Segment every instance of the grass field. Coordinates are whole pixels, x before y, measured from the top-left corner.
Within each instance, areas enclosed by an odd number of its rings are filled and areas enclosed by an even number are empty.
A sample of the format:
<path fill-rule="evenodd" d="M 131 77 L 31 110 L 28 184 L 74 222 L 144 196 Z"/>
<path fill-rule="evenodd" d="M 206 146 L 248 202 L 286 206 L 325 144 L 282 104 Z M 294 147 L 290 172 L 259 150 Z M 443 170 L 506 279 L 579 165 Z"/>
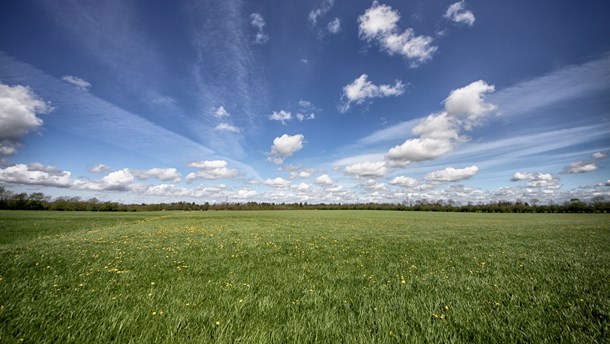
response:
<path fill-rule="evenodd" d="M 289 343 L 318 342 L 333 343 L 502 342 L 610 342 L 610 215 L 501 214 L 341 211 L 98 213 L 30 212 L 0 212 L 0 342 L 63 343 L 144 343 L 251 342 Z"/>

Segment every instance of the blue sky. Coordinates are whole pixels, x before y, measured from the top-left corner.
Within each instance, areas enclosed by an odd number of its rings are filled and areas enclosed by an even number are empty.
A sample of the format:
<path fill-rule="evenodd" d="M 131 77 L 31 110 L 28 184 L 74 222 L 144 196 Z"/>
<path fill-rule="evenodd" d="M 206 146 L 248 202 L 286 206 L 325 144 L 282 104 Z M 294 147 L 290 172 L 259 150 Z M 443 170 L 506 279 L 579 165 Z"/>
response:
<path fill-rule="evenodd" d="M 401 202 L 421 199 L 466 202 L 517 201 L 562 202 L 571 198 L 610 197 L 610 27 L 607 23 L 608 1 L 331 1 L 95 1 L 5 0 L 0 16 L 0 184 L 15 192 L 41 192 L 53 196 L 74 196 L 126 202 L 249 202 Z"/>

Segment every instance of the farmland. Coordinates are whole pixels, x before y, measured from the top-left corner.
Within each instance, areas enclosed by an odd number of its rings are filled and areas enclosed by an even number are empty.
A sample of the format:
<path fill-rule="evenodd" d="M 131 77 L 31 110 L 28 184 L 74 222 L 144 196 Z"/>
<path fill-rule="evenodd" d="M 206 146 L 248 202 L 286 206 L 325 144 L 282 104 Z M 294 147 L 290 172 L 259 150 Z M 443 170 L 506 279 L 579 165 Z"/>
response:
<path fill-rule="evenodd" d="M 133 342 L 323 342 L 336 343 L 455 342 L 606 342 L 610 336 L 610 216 L 603 214 L 501 214 L 359 211 L 150 212 L 136 213 L 41 212 L 1 211 L 0 216 L 0 342 L 70 343 Z"/>

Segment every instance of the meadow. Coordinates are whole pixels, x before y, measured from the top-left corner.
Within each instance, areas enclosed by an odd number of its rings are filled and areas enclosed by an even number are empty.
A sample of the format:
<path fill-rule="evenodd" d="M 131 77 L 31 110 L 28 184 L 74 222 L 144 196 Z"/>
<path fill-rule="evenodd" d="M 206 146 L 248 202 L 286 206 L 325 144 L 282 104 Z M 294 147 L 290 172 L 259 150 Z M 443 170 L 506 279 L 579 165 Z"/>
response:
<path fill-rule="evenodd" d="M 111 213 L 27 211 L 0 211 L 0 342 L 7 343 L 257 343 L 442 343 L 453 342 L 504 343 L 610 342 L 610 216 L 605 214 L 498 214 L 373 211 L 288 211 Z"/>

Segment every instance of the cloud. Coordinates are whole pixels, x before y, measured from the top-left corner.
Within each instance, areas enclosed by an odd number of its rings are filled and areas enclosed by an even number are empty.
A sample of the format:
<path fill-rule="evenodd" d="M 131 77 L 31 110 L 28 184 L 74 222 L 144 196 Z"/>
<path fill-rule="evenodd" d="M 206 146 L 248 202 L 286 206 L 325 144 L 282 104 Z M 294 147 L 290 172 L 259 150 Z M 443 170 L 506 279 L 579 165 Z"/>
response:
<path fill-rule="evenodd" d="M 594 152 L 596 153 L 592 153 L 594 154 L 592 155 L 594 159 L 603 159 L 607 157 L 608 156 L 607 153 L 601 152 Z"/>
<path fill-rule="evenodd" d="M 97 164 L 95 165 L 89 169 L 90 172 L 95 173 L 102 173 L 111 171 L 110 167 L 104 164 Z"/>
<path fill-rule="evenodd" d="M 344 168 L 345 173 L 359 177 L 364 178 L 377 178 L 385 176 L 387 169 L 385 162 L 367 162 L 369 161 L 352 164 Z"/>
<path fill-rule="evenodd" d="M 424 178 L 427 180 L 435 182 L 453 182 L 468 179 L 472 177 L 477 174 L 479 170 L 477 166 L 473 165 L 472 166 L 460 169 L 450 167 L 440 170 L 434 171 L 428 174 Z"/>
<path fill-rule="evenodd" d="M 541 108 L 564 102 L 568 102 L 573 99 L 594 94 L 610 88 L 610 53 L 606 53 L 600 58 L 578 65 L 568 65 L 542 76 L 523 81 L 504 89 L 493 95 L 490 99 L 499 106 L 503 116 L 512 116 L 530 113 Z"/>
<path fill-rule="evenodd" d="M 451 91 L 449 95 L 444 101 L 445 111 L 431 114 L 422 120 L 412 129 L 412 133 L 420 137 L 408 139 L 403 143 L 392 148 L 387 152 L 386 156 L 390 161 L 391 166 L 404 166 L 412 162 L 422 161 L 435 159 L 452 151 L 457 143 L 466 141 L 467 137 L 461 135 L 462 131 L 471 129 L 476 126 L 481 124 L 486 115 L 495 110 L 497 106 L 485 102 L 484 96 L 494 90 L 494 86 L 480 80 L 468 85 Z"/>
<path fill-rule="evenodd" d="M 444 16 L 446 18 L 456 23 L 462 23 L 471 26 L 475 23 L 475 18 L 474 14 L 470 11 L 465 9 L 466 4 L 464 0 L 452 4 L 449 6 Z"/>
<path fill-rule="evenodd" d="M 591 162 L 577 161 L 578 162 L 571 163 L 562 173 L 573 174 L 585 173 L 595 171 L 599 168 L 596 162 L 592 161 Z"/>
<path fill-rule="evenodd" d="M 232 195 L 233 198 L 242 199 L 246 199 L 251 198 L 257 195 L 257 191 L 256 191 L 252 189 L 239 189 L 238 192 Z"/>
<path fill-rule="evenodd" d="M 257 34 L 256 32 L 254 43 L 258 44 L 262 44 L 266 43 L 269 39 L 269 35 L 264 32 L 264 27 L 266 24 L 264 18 L 258 13 L 253 13 L 250 15 L 251 25 L 257 29 Z"/>
<path fill-rule="evenodd" d="M 333 34 L 337 34 L 341 29 L 341 22 L 339 18 L 336 17 L 328 23 L 327 27 L 329 32 Z"/>
<path fill-rule="evenodd" d="M 334 184 L 334 182 L 332 178 L 327 174 L 323 174 L 316 178 L 315 183 L 322 186 L 330 186 Z"/>
<path fill-rule="evenodd" d="M 278 177 L 274 179 L 266 179 L 264 183 L 264 184 L 273 188 L 286 188 L 290 187 L 291 182 L 280 177 Z"/>
<path fill-rule="evenodd" d="M 78 77 L 69 75 L 64 75 L 61 79 L 66 82 L 76 87 L 82 91 L 87 92 L 91 86 L 91 84 L 85 80 Z"/>
<path fill-rule="evenodd" d="M 404 91 L 405 85 L 400 81 L 396 79 L 394 86 L 385 84 L 386 85 L 375 85 L 371 82 L 367 80 L 368 76 L 367 74 L 362 74 L 362 75 L 349 84 L 343 87 L 343 92 L 342 99 L 347 99 L 339 107 L 340 112 L 344 112 L 348 111 L 352 103 L 360 104 L 368 99 L 401 95 Z"/>
<path fill-rule="evenodd" d="M 223 106 L 219 106 L 214 113 L 214 115 L 215 117 L 220 119 L 225 117 L 229 117 L 230 115 L 230 113 L 226 111 L 224 107 Z"/>
<path fill-rule="evenodd" d="M 153 168 L 148 170 L 142 171 L 136 170 L 131 173 L 138 179 L 144 179 L 155 178 L 164 181 L 171 181 L 178 184 L 181 180 L 181 176 L 179 172 L 178 172 L 176 168 Z"/>
<path fill-rule="evenodd" d="M 268 160 L 276 164 L 282 164 L 286 158 L 292 156 L 295 152 L 299 151 L 303 148 L 303 144 L 304 136 L 301 134 L 291 136 L 286 134 L 275 138 L 269 155 Z"/>
<path fill-rule="evenodd" d="M 309 191 L 311 188 L 311 184 L 308 184 L 304 182 L 301 182 L 300 184 L 296 186 L 296 189 L 301 192 Z"/>
<path fill-rule="evenodd" d="M 606 158 L 607 154 L 603 152 L 596 152 L 592 154 L 593 161 L 579 161 L 572 163 L 562 171 L 562 173 L 569 174 L 574 174 L 585 173 L 594 171 L 598 170 L 599 166 L 598 165 L 598 161 Z"/>
<path fill-rule="evenodd" d="M 311 11 L 310 12 L 308 16 L 309 21 L 315 26 L 317 23 L 318 18 L 325 15 L 325 14 L 331 10 L 334 4 L 334 0 L 323 0 L 321 7 L 315 9 Z"/>
<path fill-rule="evenodd" d="M 292 119 L 292 115 L 291 112 L 283 111 L 285 110 L 280 110 L 279 112 L 275 111 L 273 111 L 271 116 L 268 118 L 271 120 L 277 121 L 281 121 L 283 125 L 286 121 L 290 121 Z"/>
<path fill-rule="evenodd" d="M 526 186 L 532 188 L 545 188 L 551 190 L 559 189 L 560 185 L 558 184 L 559 180 L 550 174 L 541 172 L 516 172 L 510 180 L 514 182 L 523 181 L 528 181 Z"/>
<path fill-rule="evenodd" d="M 227 168 L 228 163 L 224 160 L 206 160 L 202 161 L 196 161 L 192 162 L 187 166 L 198 169 L 200 170 L 196 172 L 192 172 L 187 175 L 186 179 L 189 183 L 198 178 L 207 179 L 228 179 L 237 176 L 238 172 L 237 170 Z"/>
<path fill-rule="evenodd" d="M 438 47 L 432 45 L 433 38 L 426 36 L 416 36 L 413 29 L 409 28 L 402 32 L 397 24 L 400 18 L 399 12 L 386 5 L 381 5 L 375 0 L 371 7 L 365 11 L 365 13 L 358 18 L 359 24 L 359 34 L 360 38 L 368 42 L 375 42 L 390 55 L 398 54 L 411 60 L 411 67 L 415 67 L 431 58 Z"/>
<path fill-rule="evenodd" d="M 397 176 L 390 181 L 389 184 L 403 187 L 408 188 L 414 188 L 420 185 L 420 183 L 417 179 L 406 176 Z"/>
<path fill-rule="evenodd" d="M 297 113 L 296 118 L 301 122 L 305 120 L 311 120 L 315 119 L 315 114 L 313 113 L 308 114 L 310 115 L 300 114 L 302 113 Z"/>
<path fill-rule="evenodd" d="M 241 133 L 239 128 L 227 123 L 219 123 L 215 128 L 216 131 L 225 132 Z"/>
<path fill-rule="evenodd" d="M 23 164 L 17 164 L 4 168 L 0 168 L 0 182 L 15 184 L 28 185 L 49 186 L 54 187 L 67 188 L 73 186 L 74 184 L 70 177 L 71 173 L 67 171 L 61 171 L 50 166 L 44 166 L 38 163 L 34 163 L 29 165 Z"/>
<path fill-rule="evenodd" d="M 120 170 L 109 173 L 108 175 L 102 178 L 101 188 L 104 190 L 119 191 L 123 191 L 128 190 L 129 186 L 133 183 L 135 177 L 129 169 L 125 168 L 125 169 Z"/>
<path fill-rule="evenodd" d="M 43 124 L 43 120 L 36 115 L 41 114 L 45 114 L 53 110 L 53 107 L 35 94 L 30 88 L 19 85 L 11 86 L 0 83 L 0 155 L 11 155 L 15 153 L 20 145 L 21 138 L 30 132 L 34 131 Z"/>

